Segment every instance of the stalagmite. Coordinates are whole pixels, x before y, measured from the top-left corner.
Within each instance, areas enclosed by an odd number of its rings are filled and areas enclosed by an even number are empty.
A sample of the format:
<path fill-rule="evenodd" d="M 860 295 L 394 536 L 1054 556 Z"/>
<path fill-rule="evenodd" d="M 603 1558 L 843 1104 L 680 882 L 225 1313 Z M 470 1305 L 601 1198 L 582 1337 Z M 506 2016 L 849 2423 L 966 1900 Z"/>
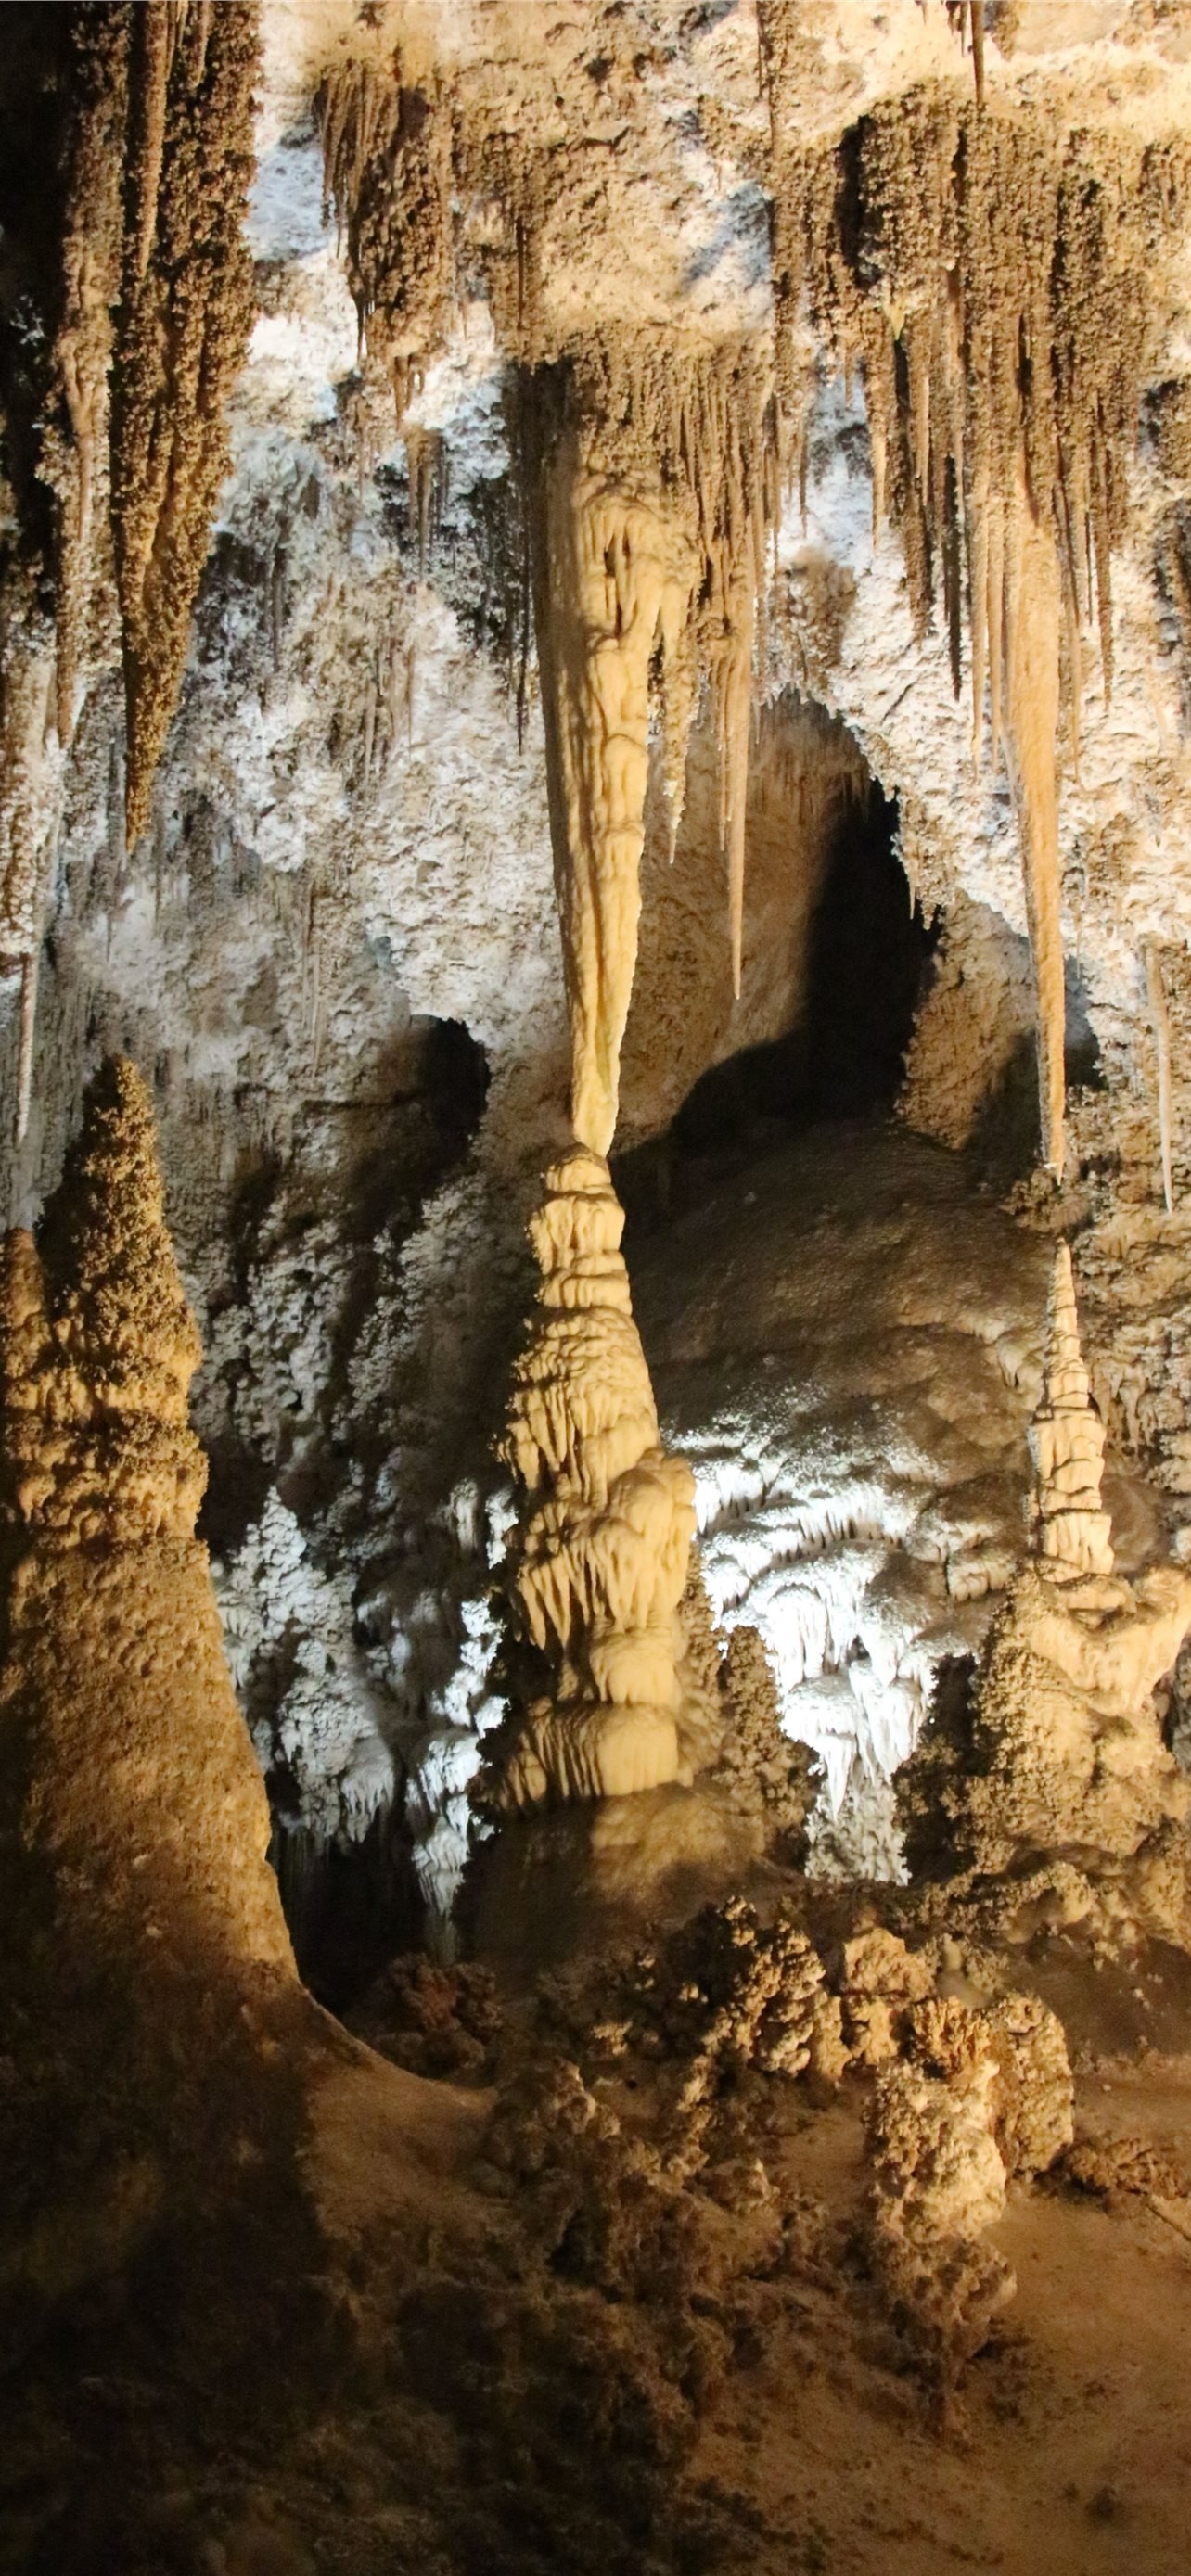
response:
<path fill-rule="evenodd" d="M 81 2278 L 153 2219 L 161 2157 L 183 2157 L 210 2117 L 232 2063 L 258 2065 L 259 2030 L 300 2032 L 315 2011 L 298 1987 L 276 1881 L 265 1859 L 270 1827 L 266 1795 L 230 1685 L 205 1548 L 193 1534 L 207 1469 L 187 1419 L 187 1390 L 200 1350 L 164 1225 L 148 1095 L 131 1064 L 108 1064 L 90 1089 L 81 1133 L 37 1242 L 20 1230 L 5 1237 L 0 1274 L 0 1538 L 7 1604 L 0 1681 L 0 1803 L 5 1971 L 0 2044 L 20 2072 L 14 2095 L 27 2156 L 7 2211 L 34 2277 Z"/>
<path fill-rule="evenodd" d="M 1111 1518 L 1100 1506 L 1105 1437 L 1102 1422 L 1091 1401 L 1088 1374 L 1081 1354 L 1069 1243 L 1062 1237 L 1056 1245 L 1049 1295 L 1042 1398 L 1030 1424 L 1029 1443 L 1035 1476 L 1032 1519 L 1040 1555 L 1053 1572 L 1112 1574 Z"/>
<path fill-rule="evenodd" d="M 203 1976 L 290 1967 L 290 1948 L 265 1851 L 270 1830 L 265 1795 L 227 1674 L 205 1549 L 193 1535 L 207 1467 L 187 1420 L 188 1384 L 201 1352 L 164 1225 L 149 1100 L 133 1066 L 117 1059 L 91 1085 L 82 1132 L 37 1244 L 22 1231 L 6 1237 L 0 1328 L 0 1417 L 3 1423 L 2 1523 L 11 1584 L 2 1689 L 6 1712 L 3 1802 L 16 1853 L 5 1952 L 23 1947 L 19 1897 L 50 1877 L 63 1939 L 70 1924 L 82 1954 L 116 1974 L 126 1963 L 144 1991 Z"/>
<path fill-rule="evenodd" d="M 1172 1667 L 1191 1622 L 1191 1574 L 1178 1565 L 1157 1565 L 1130 1584 L 1115 1573 L 1108 1514 L 1100 1507 L 1104 1441 L 1080 1348 L 1069 1247 L 1059 1239 L 1050 1286 L 1042 1397 L 1028 1432 L 1035 1479 L 1031 1508 L 1034 1548 L 993 1622 L 962 1718 L 941 1710 L 898 1775 L 898 1805 L 911 1869 L 946 1875 L 1004 1873 L 1037 1856 L 1077 1851 L 1122 1874 L 1126 1906 L 1181 1941 L 1191 1935 L 1191 1879 L 1185 1830 L 1191 1794 L 1164 1742 L 1153 1692 Z"/>
<path fill-rule="evenodd" d="M 502 1453 L 528 1497 L 514 1556 L 514 1587 L 523 1634 L 545 1659 L 552 1692 L 534 1704 L 506 1775 L 505 1794 L 513 1804 L 530 1804 L 551 1792 L 566 1797 L 622 1795 L 674 1780 L 680 1772 L 678 1662 L 683 1648 L 678 1620 L 694 1527 L 694 1485 L 689 1467 L 662 1449 L 649 1377 L 631 1310 L 627 1272 L 619 1249 L 624 1217 L 602 1158 L 580 1147 L 545 1175 L 545 1195 L 529 1229 L 541 1275 L 532 1339 L 517 1365 Z"/>

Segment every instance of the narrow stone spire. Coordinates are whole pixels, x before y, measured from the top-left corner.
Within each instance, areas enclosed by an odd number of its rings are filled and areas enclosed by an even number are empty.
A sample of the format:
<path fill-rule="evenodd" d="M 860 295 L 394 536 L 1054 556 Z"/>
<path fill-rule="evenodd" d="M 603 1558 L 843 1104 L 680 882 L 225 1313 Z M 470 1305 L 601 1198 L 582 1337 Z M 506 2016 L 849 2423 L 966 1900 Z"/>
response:
<path fill-rule="evenodd" d="M 1113 1571 L 1110 1516 L 1100 1506 L 1105 1432 L 1090 1396 L 1089 1381 L 1081 1351 L 1069 1245 L 1064 1237 L 1056 1245 L 1049 1295 L 1042 1397 L 1028 1432 L 1034 1473 L 1031 1515 L 1037 1553 L 1056 1570 L 1107 1575 Z"/>

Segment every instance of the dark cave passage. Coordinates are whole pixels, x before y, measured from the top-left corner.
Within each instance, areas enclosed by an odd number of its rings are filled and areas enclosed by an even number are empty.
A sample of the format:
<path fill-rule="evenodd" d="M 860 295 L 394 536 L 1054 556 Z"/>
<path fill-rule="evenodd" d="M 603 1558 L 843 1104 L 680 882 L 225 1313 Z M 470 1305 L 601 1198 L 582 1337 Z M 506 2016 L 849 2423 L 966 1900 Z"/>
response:
<path fill-rule="evenodd" d="M 791 1026 L 772 1040 L 742 1049 L 700 1074 L 665 1132 L 613 1159 L 615 1178 L 632 1226 L 651 1223 L 682 1200 L 707 1162 L 763 1150 L 824 1121 L 879 1119 L 891 1110 L 899 1092 L 915 1018 L 928 986 L 942 920 L 926 918 L 911 894 L 898 849 L 898 806 L 867 773 L 859 794 L 841 797 L 807 926 L 801 1007 Z M 791 864 L 798 865 L 798 823 L 792 813 L 789 826 Z"/>
<path fill-rule="evenodd" d="M 823 1118 L 858 1117 L 889 1108 L 897 1094 L 917 1006 L 938 933 L 912 900 L 897 850 L 897 806 L 873 780 L 866 795 L 844 804 L 811 922 L 805 1007 L 794 1027 L 772 1042 L 749 1048 L 706 1071 L 677 1113 L 672 1132 L 681 1151 L 703 1153 L 747 1138 L 759 1142 L 759 1129 L 785 1133 Z"/>

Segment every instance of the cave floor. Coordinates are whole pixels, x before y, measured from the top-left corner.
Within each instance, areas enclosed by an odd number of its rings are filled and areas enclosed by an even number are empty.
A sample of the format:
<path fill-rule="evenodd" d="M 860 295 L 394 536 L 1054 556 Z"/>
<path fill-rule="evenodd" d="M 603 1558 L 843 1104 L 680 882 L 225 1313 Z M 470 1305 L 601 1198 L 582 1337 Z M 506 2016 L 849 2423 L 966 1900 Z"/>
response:
<path fill-rule="evenodd" d="M 1056 2178 L 1014 2187 L 994 2237 L 1019 2283 L 982 2353 L 945 2383 L 923 2368 L 879 2299 L 864 2252 L 863 2080 L 816 2102 L 801 2083 L 763 2083 L 733 2111 L 737 2153 L 685 2201 L 699 2204 L 699 2270 L 684 2282 L 697 2362 L 675 2360 L 668 2284 L 658 2275 L 659 2330 L 647 2288 L 582 2281 L 561 2244 L 533 2243 L 542 2207 L 501 2190 L 476 2152 L 491 2096 L 486 2086 L 414 2083 L 405 2135 L 369 2130 L 364 2095 L 341 2120 L 322 2265 L 286 2239 L 159 2243 L 151 2266 L 97 2286 L 8 2383 L 0 2510 L 4 2566 L 74 2576 L 317 2576 L 481 2576 L 553 2576 L 554 2569 L 774 2576 L 929 2576 L 966 2566 L 1017 2576 L 1172 2576 L 1186 2564 L 1186 2497 L 1191 2458 L 1184 2364 L 1191 2323 L 1191 2197 L 1174 2187 L 1191 2171 L 1191 2052 L 1170 2045 L 1191 2024 L 1191 1968 L 1160 1944 L 1114 1959 L 1056 1935 L 1014 1960 L 1015 1981 L 1064 1998 L 1077 2077 L 1076 2134 L 1150 2149 L 1149 2189 L 1089 2193 Z M 647 2140 L 658 2114 L 647 2084 L 631 2116 Z M 506 1996 L 512 2052 L 526 2001 Z M 768 2193 L 749 2181 L 756 2146 L 763 2147 Z M 387 2215 L 379 2215 L 377 2158 L 386 2164 Z"/>

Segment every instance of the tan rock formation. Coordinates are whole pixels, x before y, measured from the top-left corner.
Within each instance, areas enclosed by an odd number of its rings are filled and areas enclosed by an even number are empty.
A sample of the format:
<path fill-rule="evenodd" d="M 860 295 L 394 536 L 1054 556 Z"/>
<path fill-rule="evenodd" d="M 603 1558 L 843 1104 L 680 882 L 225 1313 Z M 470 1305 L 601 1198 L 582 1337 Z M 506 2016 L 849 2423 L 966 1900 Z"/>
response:
<path fill-rule="evenodd" d="M 114 0 L 102 9 L 33 12 L 17 35 L 0 147 L 12 169 L 35 133 L 39 158 L 15 223 L 4 217 L 23 341 L 38 353 L 33 366 L 5 364 L 0 409 L 5 451 L 6 529 L 0 569 L 0 956 L 24 966 L 14 1134 L 21 1144 L 29 1115 L 38 960 L 60 821 L 62 772 L 88 679 L 115 650 L 117 600 L 126 687 L 126 832 L 134 841 L 147 825 L 152 782 L 177 700 L 216 495 L 228 464 L 225 410 L 247 348 L 253 318 L 252 265 L 243 226 L 253 165 L 252 86 L 258 63 L 258 0 L 188 8 L 183 0 Z"/>
<path fill-rule="evenodd" d="M 3 1802 L 16 1853 L 6 1946 L 20 1954 L 29 1938 L 15 1890 L 42 1887 L 52 1911 L 54 1946 L 73 1947 L 92 1973 L 134 1978 L 141 2013 L 153 1992 L 262 1971 L 292 1973 L 292 1955 L 266 1850 L 270 1828 L 265 1793 L 227 1673 L 206 1551 L 193 1534 L 207 1468 L 187 1419 L 187 1387 L 201 1351 L 165 1228 L 149 1100 L 135 1067 L 116 1060 L 91 1085 L 84 1125 L 38 1245 L 22 1231 L 6 1237 L 0 1309 L 0 1417 L 3 1423 L 2 1525 L 11 1574 L 2 1691 L 5 1708 Z"/>
<path fill-rule="evenodd" d="M 1054 1571 L 1111 1575 L 1113 1568 L 1110 1516 L 1100 1507 L 1105 1438 L 1103 1424 L 1091 1400 L 1088 1375 L 1081 1353 L 1069 1244 L 1063 1237 L 1056 1244 L 1049 1296 L 1042 1397 L 1029 1429 L 1029 1443 L 1035 1478 L 1030 1514 L 1039 1553 Z"/>
<path fill-rule="evenodd" d="M 321 2040 L 321 2017 L 299 1987 L 268 1850 L 266 1794 L 230 1684 L 205 1547 L 193 1535 L 206 1466 L 187 1421 L 187 1388 L 200 1350 L 164 1226 L 149 1099 L 132 1065 L 114 1062 L 92 1084 L 81 1134 L 37 1245 L 22 1231 L 6 1237 L 0 1286 L 0 1544 L 6 1609 L 0 1681 L 0 1783 L 5 1971 L 0 2040 L 14 2070 L 4 2108 L 4 2160 L 11 2187 L 0 2270 L 58 2287 L 118 2259 L 162 2205 L 166 2165 L 218 2159 L 276 2041 Z M 270 2123 L 295 2075 L 280 2068 L 267 2094 Z"/>
<path fill-rule="evenodd" d="M 987 2011 L 975 2011 L 954 1999 L 930 1995 L 911 2009 L 901 2053 L 879 2069 L 869 2121 L 873 2248 L 886 2294 L 944 2375 L 980 2348 L 994 2315 L 1015 2293 L 1012 2268 L 982 2237 L 1004 2210 L 1007 2176 L 1045 2171 L 1073 2138 L 1073 2085 L 1062 2028 L 1055 2016 L 1032 1995 L 1009 1994 Z"/>
<path fill-rule="evenodd" d="M 996 1874 L 1026 1855 L 1087 1849 L 1108 1862 L 1128 1861 L 1191 1811 L 1191 1792 L 1166 1748 L 1152 1693 L 1174 1663 L 1191 1620 L 1191 1576 L 1175 1565 L 1158 1566 L 1131 1584 L 1114 1575 L 1109 1518 L 1100 1505 L 1104 1432 L 1089 1399 L 1088 1376 L 1080 1351 L 1069 1250 L 1064 1239 L 1056 1247 L 1050 1292 L 1043 1395 L 1028 1433 L 1036 1480 L 1032 1509 L 1038 1556 L 1019 1574 L 991 1630 L 966 1709 L 948 1711 L 943 1702 L 899 1779 L 898 1797 L 911 1863 Z"/>
<path fill-rule="evenodd" d="M 696 575 L 696 552 L 676 502 L 649 472 L 620 477 L 600 464 L 573 429 L 564 436 L 546 464 L 543 585 L 539 611 L 552 825 L 572 1049 L 571 1116 L 577 1138 L 599 1156 L 608 1153 L 617 1123 L 620 1054 L 636 963 L 648 764 L 651 666 L 660 647 L 676 715 L 670 797 L 681 806 L 686 737 L 695 692 L 686 624 Z"/>
<path fill-rule="evenodd" d="M 686 1463 L 665 1454 L 620 1248 L 624 1217 L 601 1158 L 580 1148 L 545 1174 L 545 1197 L 529 1229 L 542 1275 L 530 1344 L 517 1363 L 502 1453 L 529 1498 L 515 1554 L 514 1590 L 524 1636 L 549 1660 L 552 1694 L 536 1703 L 508 1773 L 505 1792 L 512 1803 L 531 1803 L 551 1790 L 564 1796 L 620 1795 L 672 1781 L 679 1773 L 679 1664 L 684 1646 L 678 1616 L 694 1527 L 694 1483 Z"/>

